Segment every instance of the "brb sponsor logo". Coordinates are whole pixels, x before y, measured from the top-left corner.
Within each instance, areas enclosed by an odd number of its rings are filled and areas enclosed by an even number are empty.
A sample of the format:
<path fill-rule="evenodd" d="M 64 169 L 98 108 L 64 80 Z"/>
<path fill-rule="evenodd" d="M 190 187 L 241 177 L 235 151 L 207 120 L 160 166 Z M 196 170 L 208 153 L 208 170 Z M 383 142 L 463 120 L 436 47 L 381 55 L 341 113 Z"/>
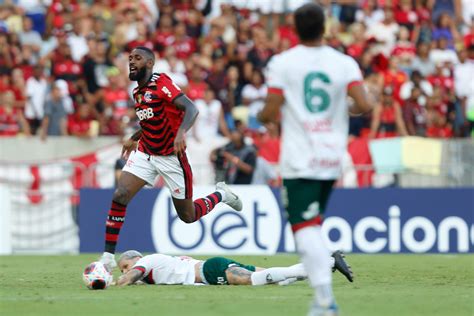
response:
<path fill-rule="evenodd" d="M 154 115 L 153 108 L 144 108 L 140 110 L 138 110 L 137 109 L 136 114 L 140 121 L 152 118 Z"/>
<path fill-rule="evenodd" d="M 243 212 L 236 212 L 223 203 L 218 204 L 214 210 L 199 221 L 191 224 L 185 224 L 178 217 L 172 203 L 168 190 L 161 190 L 154 204 L 151 224 L 153 242 L 157 251 L 165 253 L 176 254 L 188 253 L 193 254 L 220 254 L 224 253 L 243 254 L 272 254 L 277 253 L 283 226 L 279 205 L 272 191 L 266 186 L 234 186 L 232 189 L 243 198 Z M 214 186 L 194 187 L 194 197 L 203 197 L 214 191 Z"/>
<path fill-rule="evenodd" d="M 384 252 L 397 253 L 402 252 L 423 253 L 427 252 L 442 253 L 452 252 L 457 253 L 465 253 L 474 251 L 474 224 L 470 223 L 461 217 L 457 216 L 449 216 L 437 221 L 421 216 L 405 217 L 398 205 L 392 205 L 388 210 L 386 219 L 373 216 L 366 216 L 354 222 L 350 223 L 344 218 L 336 216 L 328 217 L 323 224 L 323 231 L 328 238 L 329 245 L 333 249 L 341 249 L 348 252 L 356 252 L 373 253 Z"/>

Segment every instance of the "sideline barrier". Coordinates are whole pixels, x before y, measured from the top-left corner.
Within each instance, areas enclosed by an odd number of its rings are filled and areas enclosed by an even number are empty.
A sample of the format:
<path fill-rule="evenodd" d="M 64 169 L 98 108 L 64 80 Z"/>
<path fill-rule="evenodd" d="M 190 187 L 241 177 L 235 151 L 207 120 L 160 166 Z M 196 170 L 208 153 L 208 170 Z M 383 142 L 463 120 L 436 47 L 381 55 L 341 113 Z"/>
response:
<path fill-rule="evenodd" d="M 331 197 L 323 229 L 328 236 L 330 248 L 359 253 L 474 253 L 474 188 L 434 189 L 336 189 Z M 280 191 L 266 186 L 233 186 L 233 190 L 243 198 L 244 210 L 239 213 L 231 210 L 225 205 L 220 205 L 201 221 L 191 224 L 185 224 L 179 220 L 173 207 L 168 190 L 152 189 L 142 190 L 128 206 L 126 220 L 119 239 L 118 250 L 136 249 L 145 252 L 159 252 L 173 254 L 271 254 L 279 252 L 294 252 L 294 244 L 291 232 L 280 203 Z M 109 189 L 82 189 L 79 208 L 80 252 L 99 252 L 103 251 L 104 225 L 113 191 Z M 194 189 L 195 197 L 214 191 L 212 186 L 201 186 Z"/>

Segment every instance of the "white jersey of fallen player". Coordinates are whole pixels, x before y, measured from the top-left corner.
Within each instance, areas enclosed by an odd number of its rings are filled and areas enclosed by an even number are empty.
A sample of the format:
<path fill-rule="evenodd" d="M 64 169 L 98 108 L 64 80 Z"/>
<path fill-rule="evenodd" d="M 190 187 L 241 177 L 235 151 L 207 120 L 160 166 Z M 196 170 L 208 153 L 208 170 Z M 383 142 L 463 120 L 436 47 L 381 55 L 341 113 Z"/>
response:
<path fill-rule="evenodd" d="M 282 111 L 282 145 L 280 161 L 282 177 L 287 179 L 298 178 L 303 178 L 325 180 L 336 179 L 340 176 L 342 169 L 341 163 L 346 150 L 348 134 L 348 111 L 347 92 L 349 85 L 362 83 L 362 74 L 357 64 L 352 58 L 337 51 L 327 46 L 311 47 L 299 45 L 280 54 L 273 56 L 268 65 L 266 71 L 267 82 L 270 92 L 283 94 L 285 101 Z"/>
<path fill-rule="evenodd" d="M 195 278 L 195 272 L 194 268 L 198 260 L 188 257 L 177 257 L 160 254 L 154 254 L 145 256 L 137 261 L 133 268 L 144 272 L 142 281 L 151 284 L 178 284 L 187 285 L 194 284 Z"/>

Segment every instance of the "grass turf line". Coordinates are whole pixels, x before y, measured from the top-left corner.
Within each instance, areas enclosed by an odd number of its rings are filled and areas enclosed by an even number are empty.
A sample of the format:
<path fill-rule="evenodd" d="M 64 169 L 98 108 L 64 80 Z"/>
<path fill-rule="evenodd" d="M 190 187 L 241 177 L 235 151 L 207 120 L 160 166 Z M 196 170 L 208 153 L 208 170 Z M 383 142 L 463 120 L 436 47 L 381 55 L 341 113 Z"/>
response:
<path fill-rule="evenodd" d="M 283 316 L 305 315 L 312 297 L 312 290 L 305 281 L 288 286 L 264 286 L 260 287 L 242 286 L 131 286 L 123 288 L 112 287 L 104 291 L 90 291 L 82 284 L 81 273 L 87 264 L 97 259 L 100 255 L 81 255 L 77 256 L 0 256 L 0 314 L 4 316 L 15 315 L 141 315 L 205 316 L 214 315 L 262 315 Z M 463 316 L 474 315 L 474 255 L 349 255 L 348 259 L 356 274 L 355 283 L 348 283 L 342 275 L 334 273 L 334 291 L 343 316 L 397 316 L 438 315 Z M 286 266 L 296 263 L 299 259 L 294 255 L 264 256 L 230 256 L 240 262 L 262 266 Z"/>

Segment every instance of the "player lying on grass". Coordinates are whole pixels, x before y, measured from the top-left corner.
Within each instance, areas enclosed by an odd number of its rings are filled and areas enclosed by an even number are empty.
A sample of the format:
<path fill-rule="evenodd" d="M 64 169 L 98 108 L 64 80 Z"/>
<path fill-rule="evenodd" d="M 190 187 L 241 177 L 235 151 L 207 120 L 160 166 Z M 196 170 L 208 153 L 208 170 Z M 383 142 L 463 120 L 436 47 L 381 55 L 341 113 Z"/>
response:
<path fill-rule="evenodd" d="M 134 250 L 130 250 L 123 253 L 120 257 L 118 263 L 119 269 L 124 274 L 118 278 L 117 285 L 121 286 L 133 284 L 139 281 L 150 284 L 184 285 L 199 284 L 224 285 L 254 285 L 277 284 L 284 285 L 292 283 L 298 280 L 307 278 L 307 274 L 302 264 L 296 264 L 289 267 L 282 267 L 262 268 L 251 265 L 242 264 L 231 259 L 220 257 L 215 257 L 204 260 L 198 260 L 187 256 L 177 257 L 160 254 L 155 254 L 144 256 L 139 252 Z M 333 269 L 342 272 L 351 283 L 353 278 L 350 266 L 344 261 L 344 256 L 339 250 L 333 253 L 334 262 Z"/>

